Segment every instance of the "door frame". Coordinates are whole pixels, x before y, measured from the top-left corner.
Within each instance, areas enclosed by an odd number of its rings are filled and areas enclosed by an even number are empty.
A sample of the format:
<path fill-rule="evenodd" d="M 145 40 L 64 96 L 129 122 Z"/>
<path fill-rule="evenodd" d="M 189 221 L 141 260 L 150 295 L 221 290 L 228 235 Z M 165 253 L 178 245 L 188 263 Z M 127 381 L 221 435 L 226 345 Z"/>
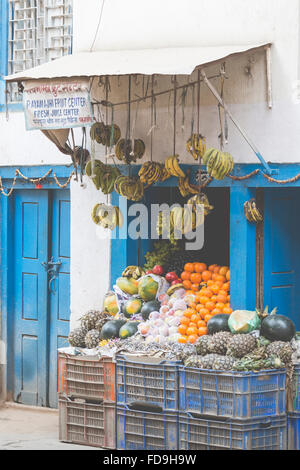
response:
<path fill-rule="evenodd" d="M 0 219 L 1 223 L 0 230 L 0 401 L 8 401 L 13 399 L 13 350 L 12 331 L 13 309 L 13 283 L 14 267 L 10 260 L 13 259 L 13 238 L 14 228 L 13 199 L 13 194 L 8 197 L 0 194 Z M 59 165 L 42 165 L 36 166 L 0 167 L 0 175 L 4 187 L 8 189 L 12 187 L 16 168 L 18 168 L 22 174 L 28 178 L 39 178 L 49 172 L 49 175 L 41 183 L 43 189 L 70 189 L 70 181 L 65 188 L 60 188 L 55 182 L 53 174 L 55 173 L 61 185 L 66 183 L 73 170 L 73 166 Z M 19 190 L 29 189 L 39 191 L 35 186 L 35 184 L 22 178 L 17 178 L 14 189 Z"/>

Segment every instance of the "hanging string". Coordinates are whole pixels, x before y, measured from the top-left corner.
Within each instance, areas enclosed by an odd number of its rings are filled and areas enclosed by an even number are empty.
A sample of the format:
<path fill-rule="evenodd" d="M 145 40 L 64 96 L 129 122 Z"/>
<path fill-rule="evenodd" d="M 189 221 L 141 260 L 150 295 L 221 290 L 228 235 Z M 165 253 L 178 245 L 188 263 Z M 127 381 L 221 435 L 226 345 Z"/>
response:
<path fill-rule="evenodd" d="M 223 151 L 224 147 L 224 137 L 223 118 L 223 109 L 219 102 L 218 104 L 218 109 L 220 128 L 220 135 L 219 135 L 221 151 Z M 221 88 L 220 95 L 223 102 L 224 93 L 225 73 L 225 64 L 222 64 L 221 71 L 220 70 L 221 78 Z"/>
<path fill-rule="evenodd" d="M 200 115 L 201 95 L 201 82 L 200 77 L 201 79 L 201 73 L 199 68 L 198 73 L 197 93 L 197 139 L 200 138 Z M 199 154 L 199 193 L 201 193 L 203 189 L 202 172 L 201 170 L 202 160 L 201 156 Z M 193 138 L 192 141 L 193 143 Z"/>
<path fill-rule="evenodd" d="M 173 111 L 174 115 L 173 116 L 173 155 L 176 155 L 176 113 L 177 95 L 177 78 L 175 74 L 174 77 L 174 96 Z"/>

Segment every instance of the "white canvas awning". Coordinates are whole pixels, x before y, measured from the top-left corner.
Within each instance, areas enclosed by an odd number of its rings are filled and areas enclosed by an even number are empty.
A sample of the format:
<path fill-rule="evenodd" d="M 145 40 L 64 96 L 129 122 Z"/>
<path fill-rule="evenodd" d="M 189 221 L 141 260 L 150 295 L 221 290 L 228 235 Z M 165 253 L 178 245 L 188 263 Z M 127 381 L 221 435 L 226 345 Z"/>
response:
<path fill-rule="evenodd" d="M 196 67 L 224 59 L 234 54 L 238 54 L 265 47 L 270 45 L 270 43 L 259 44 L 212 46 L 181 48 L 144 49 L 140 50 L 121 50 L 86 52 L 75 53 L 24 71 L 5 77 L 8 82 L 15 81 L 22 81 L 38 79 L 45 79 L 79 77 L 92 77 L 94 76 L 139 74 L 148 75 L 156 74 L 167 75 L 189 75 L 194 71 Z"/>

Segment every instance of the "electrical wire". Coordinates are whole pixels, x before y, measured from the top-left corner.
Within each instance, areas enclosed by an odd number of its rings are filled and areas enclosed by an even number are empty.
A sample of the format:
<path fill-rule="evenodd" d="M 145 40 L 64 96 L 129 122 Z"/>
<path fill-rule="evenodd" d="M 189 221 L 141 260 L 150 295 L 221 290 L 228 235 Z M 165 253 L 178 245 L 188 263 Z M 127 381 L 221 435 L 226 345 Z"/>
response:
<path fill-rule="evenodd" d="M 106 0 L 103 0 L 102 3 L 99 19 L 97 27 L 93 41 L 92 45 L 91 46 L 90 51 L 91 53 L 94 46 L 98 33 L 101 23 L 102 17 L 105 1 Z"/>

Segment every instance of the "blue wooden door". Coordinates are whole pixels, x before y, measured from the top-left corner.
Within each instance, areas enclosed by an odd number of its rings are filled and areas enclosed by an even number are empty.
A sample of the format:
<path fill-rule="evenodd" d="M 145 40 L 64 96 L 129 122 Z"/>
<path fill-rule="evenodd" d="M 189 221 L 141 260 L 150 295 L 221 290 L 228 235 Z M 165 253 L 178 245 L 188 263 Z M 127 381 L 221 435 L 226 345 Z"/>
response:
<path fill-rule="evenodd" d="M 69 346 L 67 339 L 69 331 L 70 303 L 70 199 L 68 190 L 62 190 L 60 191 L 54 191 L 52 202 L 52 248 L 51 252 L 54 262 L 60 262 L 57 278 L 51 281 L 51 274 L 49 280 L 50 284 L 49 288 L 50 304 L 50 348 L 49 353 L 50 357 L 49 364 L 49 407 L 57 407 L 57 348 Z"/>
<path fill-rule="evenodd" d="M 56 398 L 57 388 L 57 348 L 67 344 L 68 324 L 70 312 L 70 208 L 69 191 L 25 190 L 15 192 L 14 217 L 14 285 L 13 340 L 14 344 L 13 371 L 14 400 L 18 402 L 31 405 L 56 407 L 57 402 Z M 51 260 L 55 262 L 60 262 L 57 278 L 49 282 L 54 275 L 48 273 L 44 264 Z"/>
<path fill-rule="evenodd" d="M 300 204 L 300 192 L 296 189 L 278 189 L 265 190 L 265 231 L 264 236 L 265 240 L 264 247 L 264 304 L 272 308 L 278 307 L 278 313 L 289 316 L 295 323 L 298 331 L 300 328 L 299 296 L 300 292 L 299 266 L 300 250 L 300 240 L 299 236 L 300 220 L 299 208 Z"/>

